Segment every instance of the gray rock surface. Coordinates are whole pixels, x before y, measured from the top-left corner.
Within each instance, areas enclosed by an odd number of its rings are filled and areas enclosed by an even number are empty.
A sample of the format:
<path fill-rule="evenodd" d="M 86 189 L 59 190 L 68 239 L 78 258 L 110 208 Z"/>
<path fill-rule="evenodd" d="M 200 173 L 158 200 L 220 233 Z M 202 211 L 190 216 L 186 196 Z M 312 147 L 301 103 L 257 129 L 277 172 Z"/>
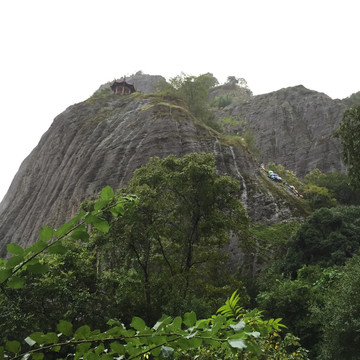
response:
<path fill-rule="evenodd" d="M 339 125 L 342 119 L 342 114 L 347 108 L 344 101 L 332 99 L 325 94 L 307 89 L 303 86 L 299 86 L 286 88 L 266 94 L 255 96 L 248 101 L 234 102 L 221 111 L 217 112 L 217 119 L 230 115 L 232 119 L 238 121 L 239 125 L 231 127 L 228 131 L 244 133 L 247 128 L 251 129 L 256 138 L 256 144 L 262 154 L 260 161 L 265 163 L 272 162 L 283 165 L 288 169 L 294 171 L 298 177 L 302 177 L 315 168 L 319 168 L 322 172 L 339 171 L 346 171 L 345 167 L 341 160 L 341 148 L 339 139 L 334 139 L 332 135 Z"/>
<path fill-rule="evenodd" d="M 272 222 L 304 218 L 304 211 L 300 201 L 272 182 L 262 174 L 250 155 L 243 147 L 229 144 L 225 139 L 193 118 L 180 104 L 165 102 L 153 96 L 135 93 L 127 96 L 103 94 L 72 106 L 56 117 L 48 131 L 43 135 L 38 145 L 23 162 L 0 206 L 0 255 L 5 256 L 7 243 L 15 242 L 23 246 L 28 246 L 37 240 L 38 232 L 42 225 L 57 227 L 74 215 L 83 200 L 95 197 L 103 186 L 109 185 L 115 189 L 125 185 L 137 168 L 147 163 L 148 159 L 153 156 L 165 157 L 171 154 L 178 156 L 193 152 L 200 152 L 214 153 L 217 160 L 217 168 L 220 173 L 235 177 L 241 184 L 241 197 L 253 221 Z"/>

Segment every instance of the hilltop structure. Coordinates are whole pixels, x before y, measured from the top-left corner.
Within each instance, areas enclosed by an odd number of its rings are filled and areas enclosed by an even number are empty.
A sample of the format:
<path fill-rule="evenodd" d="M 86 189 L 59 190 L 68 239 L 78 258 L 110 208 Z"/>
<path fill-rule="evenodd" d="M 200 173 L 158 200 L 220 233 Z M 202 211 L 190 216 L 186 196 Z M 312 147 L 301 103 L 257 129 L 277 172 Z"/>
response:
<path fill-rule="evenodd" d="M 129 84 L 124 80 L 120 82 L 119 82 L 115 80 L 113 82 L 110 86 L 114 94 L 127 95 L 136 92 L 136 90 L 133 84 Z"/>

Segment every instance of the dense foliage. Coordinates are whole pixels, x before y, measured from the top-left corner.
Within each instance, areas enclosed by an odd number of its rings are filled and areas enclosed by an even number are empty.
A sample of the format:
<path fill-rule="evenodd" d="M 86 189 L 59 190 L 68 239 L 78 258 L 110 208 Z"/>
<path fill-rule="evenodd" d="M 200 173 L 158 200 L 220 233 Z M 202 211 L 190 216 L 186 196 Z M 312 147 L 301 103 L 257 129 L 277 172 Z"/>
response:
<path fill-rule="evenodd" d="M 246 251 L 249 245 L 248 230 L 248 218 L 242 204 L 236 196 L 240 189 L 239 185 L 234 179 L 216 174 L 214 156 L 207 154 L 190 154 L 178 159 L 173 156 L 164 159 L 152 158 L 147 165 L 137 170 L 128 186 L 120 191 L 120 194 L 136 194 L 140 200 L 132 212 L 125 213 L 121 218 L 112 222 L 110 232 L 95 237 L 95 243 L 101 246 L 100 265 L 103 270 L 114 271 L 118 268 L 132 276 L 124 276 L 124 285 L 132 289 L 132 293 L 142 294 L 137 296 L 137 313 L 144 317 L 149 321 L 154 321 L 164 312 L 170 315 L 176 315 L 180 309 L 184 311 L 195 310 L 201 316 L 210 314 L 229 296 L 233 288 L 243 288 L 242 284 L 227 271 L 227 254 L 222 250 L 229 240 L 229 230 L 240 239 L 239 245 Z M 246 291 L 242 290 L 243 300 L 247 298 Z M 135 306 L 132 301 L 127 306 Z"/>
<path fill-rule="evenodd" d="M 357 271 L 360 240 L 360 206 L 339 206 L 331 209 L 325 208 L 317 210 L 311 215 L 305 221 L 284 245 L 286 252 L 279 256 L 275 256 L 262 271 L 258 280 L 259 291 L 257 297 L 257 305 L 265 311 L 265 315 L 275 317 L 280 316 L 284 318 L 284 323 L 290 331 L 300 337 L 304 346 L 310 350 L 310 357 L 320 359 L 354 359 L 358 357 L 358 348 L 356 330 L 359 319 L 360 306 L 355 300 L 351 303 L 351 296 L 356 296 L 359 286 Z"/>
<path fill-rule="evenodd" d="M 13 256 L 8 260 L 2 260 L 0 271 L 2 316 L 0 358 L 47 359 L 116 359 L 154 358 L 201 359 L 227 358 L 256 359 L 307 359 L 307 352 L 299 346 L 298 339 L 289 333 L 284 337 L 280 336 L 281 324 L 279 319 L 264 320 L 259 310 L 248 311 L 242 305 L 246 296 L 242 283 L 226 271 L 226 257 L 222 249 L 229 239 L 229 230 L 238 237 L 245 252 L 253 247 L 248 235 L 248 220 L 243 205 L 237 198 L 239 186 L 233 179 L 216 174 L 213 156 L 193 154 L 178 159 L 172 156 L 162 160 L 155 158 L 146 166 L 138 170 L 128 187 L 115 196 L 111 188 L 105 187 L 97 201 L 84 203 L 78 215 L 56 230 L 47 226 L 42 227 L 39 241 L 25 250 L 15 244 L 9 244 L 7 248 Z M 210 311 L 208 316 L 198 321 L 194 311 L 184 311 L 192 307 L 204 312 Z M 231 287 L 236 287 L 240 290 L 225 301 Z M 215 316 L 218 303 L 225 303 Z M 174 315 L 160 316 L 167 310 Z M 129 190 L 135 195 L 124 195 Z"/>
<path fill-rule="evenodd" d="M 323 267 L 327 267 L 335 265 L 344 265 L 345 261 L 356 253 L 360 246 L 360 207 L 351 206 L 347 207 L 339 207 L 328 209 L 325 208 L 318 210 L 308 217 L 306 221 L 292 238 L 288 245 L 289 246 L 287 254 L 284 260 L 284 271 L 288 274 L 295 276 L 295 272 L 303 265 L 319 265 Z"/>
<path fill-rule="evenodd" d="M 342 154 L 344 162 L 348 165 L 348 173 L 351 180 L 354 185 L 359 188 L 360 186 L 360 106 L 355 106 L 344 112 L 343 116 L 342 121 L 339 128 L 336 133 L 337 136 L 340 136 L 342 148 Z"/>
<path fill-rule="evenodd" d="M 340 360 L 345 359 L 354 360 L 359 358 L 360 339 L 359 335 L 360 323 L 360 256 L 357 255 L 348 261 L 336 278 L 324 297 L 324 305 L 313 310 L 315 318 L 319 319 L 320 327 L 322 331 L 322 341 L 319 348 L 320 359 L 329 359 Z"/>

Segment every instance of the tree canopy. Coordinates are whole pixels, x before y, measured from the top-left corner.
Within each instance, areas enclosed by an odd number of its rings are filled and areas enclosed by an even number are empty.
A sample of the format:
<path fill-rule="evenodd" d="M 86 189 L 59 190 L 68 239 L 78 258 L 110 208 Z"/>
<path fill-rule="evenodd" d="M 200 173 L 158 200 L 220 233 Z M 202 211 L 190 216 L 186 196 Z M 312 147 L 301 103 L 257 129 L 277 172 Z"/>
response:
<path fill-rule="evenodd" d="M 153 158 L 148 164 L 137 171 L 127 187 L 119 191 L 116 196 L 110 187 L 104 188 L 97 200 L 84 203 L 80 212 L 71 220 L 57 229 L 45 225 L 40 232 L 40 240 L 27 249 L 11 243 L 7 248 L 13 256 L 6 260 L 0 260 L 0 302 L 2 309 L 0 359 L 147 359 L 226 359 L 308 359 L 306 350 L 300 347 L 299 339 L 289 333 L 281 337 L 281 319 L 264 319 L 260 310 L 247 310 L 242 306 L 247 295 L 240 281 L 226 271 L 226 254 L 223 247 L 228 243 L 231 234 L 237 238 L 244 251 L 252 250 L 248 235 L 248 218 L 239 197 L 239 185 L 236 180 L 216 173 L 214 156 L 207 154 L 190 154 L 178 159 L 171 155 L 165 159 Z M 204 304 L 208 306 L 209 315 L 200 320 L 193 310 L 186 311 L 186 307 L 195 307 L 204 312 Z M 128 304 L 132 313 L 132 318 L 127 318 Z M 172 316 L 160 315 L 166 311 L 173 312 Z"/>
<path fill-rule="evenodd" d="M 339 128 L 336 133 L 336 136 L 340 136 L 341 140 L 342 148 L 342 154 L 344 162 L 348 165 L 348 173 L 353 185 L 359 188 L 360 186 L 360 106 L 356 106 L 344 112 L 343 116 L 342 121 Z"/>
<path fill-rule="evenodd" d="M 245 249 L 248 244 L 248 218 L 242 203 L 237 196 L 240 187 L 237 181 L 229 177 L 218 175 L 215 171 L 215 157 L 209 154 L 190 154 L 178 159 L 172 155 L 164 159 L 152 158 L 147 165 L 138 169 L 127 187 L 121 190 L 120 194 L 133 193 L 140 199 L 134 211 L 127 213 L 113 225 L 110 231 L 101 242 L 109 244 L 106 264 L 118 263 L 116 257 L 123 257 L 122 265 L 130 271 L 135 270 L 142 287 L 138 290 L 145 296 L 142 308 L 146 311 L 143 316 L 152 321 L 163 311 L 170 315 L 182 308 L 187 311 L 195 299 L 203 299 L 201 303 L 206 304 L 204 297 L 212 297 L 215 305 L 219 296 L 222 302 L 232 281 L 234 286 L 236 282 L 225 270 L 227 258 L 223 248 L 229 241 L 230 231 L 239 238 L 239 245 Z M 238 281 L 237 286 L 243 286 Z"/>
<path fill-rule="evenodd" d="M 353 256 L 360 247 L 360 206 L 339 206 L 331 209 L 322 208 L 316 211 L 306 219 L 306 221 L 292 238 L 288 245 L 288 252 L 284 260 L 284 269 L 286 273 L 290 273 L 294 276 L 297 270 L 304 265 L 319 265 L 325 267 L 336 265 L 344 265 L 345 261 Z"/>

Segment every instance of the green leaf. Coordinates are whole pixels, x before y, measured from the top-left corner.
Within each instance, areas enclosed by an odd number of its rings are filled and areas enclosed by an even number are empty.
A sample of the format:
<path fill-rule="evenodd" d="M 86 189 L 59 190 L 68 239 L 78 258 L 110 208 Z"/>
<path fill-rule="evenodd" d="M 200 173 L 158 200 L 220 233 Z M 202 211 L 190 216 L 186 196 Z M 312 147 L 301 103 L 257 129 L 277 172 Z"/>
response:
<path fill-rule="evenodd" d="M 40 345 L 43 345 L 44 344 L 43 339 L 44 333 L 40 332 L 36 332 L 32 333 L 29 337 L 33 340 Z"/>
<path fill-rule="evenodd" d="M 105 347 L 106 346 L 102 343 L 98 345 L 95 350 L 95 354 L 98 355 L 102 353 L 103 351 L 104 353 Z"/>
<path fill-rule="evenodd" d="M 85 211 L 80 211 L 79 213 L 75 215 L 75 217 L 70 220 L 72 224 L 73 222 L 74 224 L 76 223 L 86 215 L 88 213 Z"/>
<path fill-rule="evenodd" d="M 151 353 L 155 358 L 159 358 L 159 357 L 161 350 L 161 349 L 162 348 L 158 347 L 156 348 L 152 350 L 151 349 Z"/>
<path fill-rule="evenodd" d="M 110 326 L 117 325 L 115 326 L 119 326 L 122 325 L 120 321 L 118 320 L 113 319 L 109 319 L 106 324 Z"/>
<path fill-rule="evenodd" d="M 59 352 L 61 350 L 61 346 L 59 345 L 55 346 L 50 348 L 50 349 L 55 352 Z"/>
<path fill-rule="evenodd" d="M 7 246 L 7 251 L 12 254 L 15 255 L 22 255 L 24 253 L 24 249 L 20 246 L 17 244 L 13 243 L 9 243 Z"/>
<path fill-rule="evenodd" d="M 212 334 L 216 334 L 223 326 L 223 325 L 226 321 L 226 317 L 221 315 L 217 315 L 214 320 L 211 328 L 211 332 Z"/>
<path fill-rule="evenodd" d="M 112 201 L 110 200 L 101 200 L 97 201 L 94 205 L 94 209 L 97 211 L 101 210 L 102 209 L 106 206 Z"/>
<path fill-rule="evenodd" d="M 115 341 L 115 342 L 110 343 L 110 347 L 113 353 L 117 353 L 119 355 L 125 355 L 125 347 L 121 344 L 119 342 Z"/>
<path fill-rule="evenodd" d="M 36 253 L 40 252 L 46 248 L 47 246 L 47 244 L 41 239 L 36 242 L 30 247 L 25 250 L 30 250 L 31 252 Z"/>
<path fill-rule="evenodd" d="M 125 205 L 122 201 L 121 203 L 117 203 L 115 207 L 111 208 L 110 211 L 113 215 L 113 216 L 118 217 L 120 215 L 124 215 L 125 211 Z"/>
<path fill-rule="evenodd" d="M 121 325 L 119 326 L 117 326 L 113 327 L 107 331 L 106 330 L 106 334 L 117 337 L 120 336 L 131 336 L 130 333 L 131 331 L 133 335 L 136 332 L 133 330 L 127 330 Z"/>
<path fill-rule="evenodd" d="M 85 218 L 85 222 L 91 224 L 97 229 L 102 232 L 106 233 L 108 232 L 110 227 L 107 221 L 101 218 L 94 215 L 89 215 Z"/>
<path fill-rule="evenodd" d="M 13 353 L 17 354 L 20 350 L 20 344 L 19 342 L 14 340 L 15 341 L 7 341 L 5 346 L 7 350 Z"/>
<path fill-rule="evenodd" d="M 85 242 L 87 242 L 89 239 L 89 235 L 86 231 L 82 230 L 79 230 L 77 229 L 72 232 L 71 237 L 75 240 L 81 240 Z"/>
<path fill-rule="evenodd" d="M 58 343 L 58 337 L 56 333 L 52 332 L 48 333 L 43 336 L 43 343 L 46 344 L 54 344 Z"/>
<path fill-rule="evenodd" d="M 101 199 L 104 200 L 111 201 L 113 199 L 114 195 L 113 189 L 109 186 L 105 186 L 101 191 Z"/>
<path fill-rule="evenodd" d="M 22 255 L 15 255 L 8 260 L 5 265 L 7 269 L 12 268 L 16 267 L 15 266 L 20 264 L 24 260 L 24 256 Z"/>
<path fill-rule="evenodd" d="M 67 321 L 63 320 L 59 320 L 61 321 L 57 324 L 57 330 L 66 336 L 72 336 L 73 332 L 73 327 L 71 323 Z"/>
<path fill-rule="evenodd" d="M 165 344 L 167 339 L 166 338 L 165 336 L 157 335 L 153 335 L 151 338 L 151 342 L 156 345 Z"/>
<path fill-rule="evenodd" d="M 13 276 L 8 280 L 7 285 L 7 287 L 10 288 L 15 289 L 19 289 L 23 287 L 25 280 L 25 279 L 20 277 L 14 276 Z"/>
<path fill-rule="evenodd" d="M 85 343 L 82 343 L 77 345 L 76 348 L 76 353 L 74 359 L 75 360 L 76 360 L 83 356 L 89 349 L 91 345 L 91 343 L 89 342 Z"/>
<path fill-rule="evenodd" d="M 71 231 L 72 228 L 73 230 L 74 225 L 72 223 L 68 222 L 62 225 L 57 229 L 55 233 L 57 237 L 61 237 L 65 235 Z"/>
<path fill-rule="evenodd" d="M 177 345 L 183 350 L 187 350 L 192 349 L 192 345 L 191 342 L 186 339 L 182 338 L 177 341 Z"/>
<path fill-rule="evenodd" d="M 53 237 L 54 233 L 54 229 L 48 226 L 42 226 L 42 227 L 39 233 L 40 239 L 45 242 L 47 242 Z"/>
<path fill-rule="evenodd" d="M 54 243 L 48 248 L 48 252 L 51 254 L 65 254 L 67 252 L 67 248 L 63 246 L 62 242 L 59 240 Z"/>
<path fill-rule="evenodd" d="M 181 329 L 182 322 L 182 318 L 179 316 L 175 318 L 172 323 L 168 328 L 170 331 L 176 331 Z"/>
<path fill-rule="evenodd" d="M 247 344 L 247 351 L 248 351 L 256 355 L 256 356 L 260 356 L 262 354 L 262 350 L 260 345 L 256 343 L 251 342 Z"/>
<path fill-rule="evenodd" d="M 196 322 L 195 327 L 197 329 L 202 329 L 204 330 L 209 328 L 209 319 L 200 319 L 200 320 Z"/>
<path fill-rule="evenodd" d="M 5 270 L 0 270 L 0 283 L 2 283 L 8 279 L 11 275 L 12 274 L 12 270 L 10 269 L 3 269 Z"/>
<path fill-rule="evenodd" d="M 107 221 L 105 220 L 101 220 L 95 223 L 94 224 L 95 228 L 100 231 L 104 233 L 107 233 L 109 231 L 110 227 Z"/>
<path fill-rule="evenodd" d="M 184 316 L 184 324 L 189 328 L 195 325 L 197 318 L 196 320 L 196 316 L 195 312 L 186 312 Z"/>
<path fill-rule="evenodd" d="M 202 344 L 202 340 L 203 339 L 194 337 L 192 338 L 187 340 L 192 349 L 199 348 Z"/>
<path fill-rule="evenodd" d="M 216 349 L 217 348 L 220 346 L 220 341 L 218 341 L 212 338 L 203 338 L 204 342 L 212 347 Z"/>
<path fill-rule="evenodd" d="M 89 326 L 88 325 L 84 325 L 84 326 L 79 327 L 76 331 L 74 335 L 74 338 L 75 340 L 86 339 L 90 336 L 91 331 Z"/>
<path fill-rule="evenodd" d="M 35 360 L 43 360 L 44 358 L 44 354 L 42 353 L 32 353 L 32 359 Z"/>
<path fill-rule="evenodd" d="M 245 340 L 241 339 L 228 339 L 228 342 L 231 347 L 241 349 L 245 349 L 247 346 Z"/>
<path fill-rule="evenodd" d="M 84 353 L 83 359 L 86 360 L 96 360 L 100 359 L 99 354 L 101 353 L 97 354 L 96 354 L 91 350 L 89 351 L 85 354 Z M 101 357 L 101 359 L 106 359 L 103 357 Z M 98 349 L 101 347 L 96 348 Z M 113 359 L 112 357 L 111 359 Z"/>
<path fill-rule="evenodd" d="M 37 263 L 33 265 L 27 265 L 27 269 L 30 273 L 37 274 L 43 274 L 49 271 L 49 266 L 46 264 Z"/>
<path fill-rule="evenodd" d="M 135 330 L 140 331 L 144 330 L 146 327 L 145 321 L 142 319 L 138 317 L 134 317 L 131 322 L 130 326 L 134 328 Z"/>

